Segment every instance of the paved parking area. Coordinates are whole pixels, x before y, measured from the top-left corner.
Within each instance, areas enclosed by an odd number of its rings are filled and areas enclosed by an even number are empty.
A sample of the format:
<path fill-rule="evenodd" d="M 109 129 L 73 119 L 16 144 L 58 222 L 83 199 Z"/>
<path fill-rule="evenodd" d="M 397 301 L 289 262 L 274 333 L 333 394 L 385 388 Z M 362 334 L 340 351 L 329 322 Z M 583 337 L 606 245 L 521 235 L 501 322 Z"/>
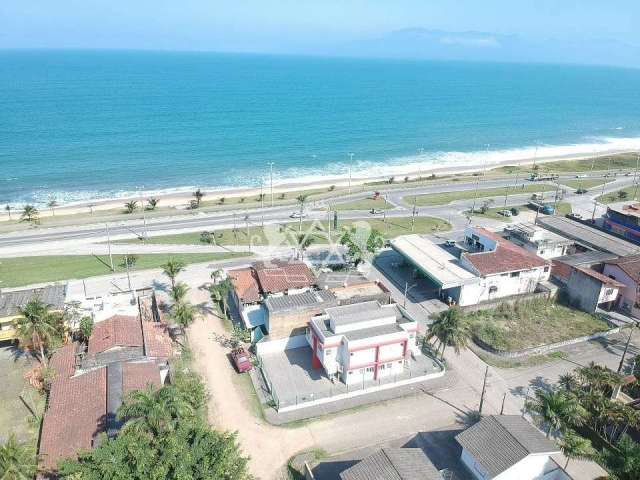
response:
<path fill-rule="evenodd" d="M 382 377 L 376 381 L 363 381 L 349 386 L 339 381 L 332 382 L 322 369 L 313 369 L 311 365 L 312 350 L 308 347 L 303 347 L 262 355 L 263 370 L 271 385 L 276 403 L 281 407 L 290 406 L 376 386 L 389 384 L 401 380 L 433 374 L 440 371 L 439 365 L 429 357 L 421 355 L 409 360 L 403 374 L 386 377 Z"/>

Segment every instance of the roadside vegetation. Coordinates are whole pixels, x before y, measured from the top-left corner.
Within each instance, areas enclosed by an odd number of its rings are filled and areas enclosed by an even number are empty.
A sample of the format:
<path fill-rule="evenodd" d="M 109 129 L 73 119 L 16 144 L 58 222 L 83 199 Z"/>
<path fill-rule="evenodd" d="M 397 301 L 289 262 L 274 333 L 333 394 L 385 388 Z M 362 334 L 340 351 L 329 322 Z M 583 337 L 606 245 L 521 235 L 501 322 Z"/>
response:
<path fill-rule="evenodd" d="M 503 303 L 494 309 L 472 312 L 465 315 L 470 324 L 474 337 L 497 350 L 506 351 L 517 351 L 605 331 L 610 328 L 607 322 L 585 312 L 570 308 L 552 300 L 541 298 L 528 300 L 517 301 L 511 304 Z"/>
<path fill-rule="evenodd" d="M 457 200 L 469 200 L 475 198 L 479 199 L 489 197 L 503 197 L 506 195 L 513 195 L 554 191 L 557 187 L 551 184 L 539 183 L 529 183 L 516 186 L 480 189 L 476 193 L 473 189 L 469 190 L 434 193 L 419 195 L 415 196 L 415 204 L 418 206 L 424 206 L 445 205 Z M 403 201 L 408 205 L 414 204 L 414 196 L 404 196 Z"/>
<path fill-rule="evenodd" d="M 605 171 L 611 169 L 612 172 L 621 170 L 628 171 L 635 170 L 637 163 L 637 153 L 621 153 L 610 155 L 601 155 L 593 158 L 580 160 L 562 160 L 550 162 L 541 162 L 536 164 L 535 169 L 532 164 L 517 166 L 504 166 L 493 169 L 490 171 L 512 174 L 519 173 L 521 174 L 536 171 L 539 173 L 566 173 L 596 171 Z"/>
<path fill-rule="evenodd" d="M 561 180 L 560 184 L 576 190 L 579 189 L 585 189 L 587 190 L 602 186 L 602 185 L 613 181 L 613 179 L 608 179 L 600 178 L 602 179 L 592 178 L 580 178 L 582 179 L 565 180 Z"/>
<path fill-rule="evenodd" d="M 112 273 L 108 256 L 76 255 L 59 255 L 55 256 L 33 256 L 4 258 L 0 259 L 0 284 L 4 287 L 12 287 L 71 279 L 79 279 Z M 131 271 L 146 269 L 159 268 L 169 260 L 173 259 L 186 264 L 239 258 L 250 254 L 242 252 L 226 252 L 222 253 L 196 253 L 128 255 L 113 255 L 115 272 L 125 272 L 128 264 Z"/>
<path fill-rule="evenodd" d="M 363 210 L 368 210 L 374 209 L 387 210 L 395 208 L 393 204 L 387 201 L 382 196 L 376 199 L 369 197 L 364 199 L 341 203 L 331 203 L 331 210 L 336 211 Z"/>
<path fill-rule="evenodd" d="M 596 200 L 603 204 L 608 204 L 617 202 L 630 201 L 636 201 L 638 197 L 638 189 L 634 186 L 630 186 L 625 188 L 599 196 Z"/>

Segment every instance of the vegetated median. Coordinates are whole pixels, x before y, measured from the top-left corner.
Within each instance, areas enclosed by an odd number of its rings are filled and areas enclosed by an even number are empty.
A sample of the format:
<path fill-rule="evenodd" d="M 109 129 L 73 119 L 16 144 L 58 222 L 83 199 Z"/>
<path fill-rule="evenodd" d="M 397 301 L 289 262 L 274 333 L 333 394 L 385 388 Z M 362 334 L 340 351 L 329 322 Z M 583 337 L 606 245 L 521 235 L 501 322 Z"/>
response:
<path fill-rule="evenodd" d="M 105 255 L 100 256 L 86 255 L 57 255 L 55 256 L 35 256 L 4 258 L 0 259 L 0 286 L 5 287 L 15 287 L 32 284 L 59 281 L 69 279 L 79 279 L 112 273 L 109 264 L 109 257 Z M 191 253 L 131 255 L 134 261 L 130 261 L 130 270 L 138 270 L 158 268 L 170 259 L 176 260 L 187 264 L 238 258 L 251 255 L 250 253 L 238 252 L 226 252 L 224 253 Z M 122 272 L 126 271 L 125 260 L 126 255 L 113 255 L 114 267 L 116 272 Z"/>
<path fill-rule="evenodd" d="M 571 308 L 551 299 L 543 298 L 517 301 L 510 304 L 504 303 L 493 309 L 481 310 L 465 314 L 471 326 L 474 337 L 488 346 L 498 351 L 509 352 L 516 352 L 607 331 L 611 328 L 607 322 L 593 315 Z"/>
<path fill-rule="evenodd" d="M 264 228 L 251 222 L 239 222 L 236 229 L 225 229 L 149 237 L 144 242 L 148 244 L 201 245 L 207 244 L 232 246 L 230 245 L 277 246 L 296 246 L 298 241 L 298 235 L 302 234 L 309 237 L 314 244 L 329 244 L 329 237 L 333 241 L 338 241 L 344 230 L 355 224 L 365 223 L 382 233 L 387 238 L 413 233 L 427 233 L 444 232 L 451 229 L 451 225 L 444 220 L 438 218 L 416 216 L 411 229 L 412 217 L 389 217 L 385 219 L 379 217 L 354 220 L 338 221 L 338 228 L 329 227 L 329 223 L 325 221 L 303 221 L 300 229 L 300 223 L 295 222 L 291 223 L 267 225 Z M 117 241 L 113 243 L 141 243 L 138 239 Z"/>
<path fill-rule="evenodd" d="M 506 195 L 516 195 L 521 194 L 554 191 L 557 187 L 551 184 L 539 183 L 531 183 L 514 186 L 480 189 L 476 192 L 474 189 L 425 194 L 415 196 L 415 204 L 418 206 L 428 206 L 445 205 L 454 201 L 463 200 L 467 200 L 475 198 L 498 197 L 503 197 Z M 402 198 L 406 204 L 410 205 L 414 203 L 414 196 L 406 196 Z"/>
<path fill-rule="evenodd" d="M 374 209 L 387 210 L 395 208 L 395 206 L 387 201 L 381 196 L 378 199 L 369 197 L 362 199 L 347 202 L 331 204 L 331 210 L 338 211 L 361 210 L 369 210 Z"/>
<path fill-rule="evenodd" d="M 632 185 L 631 186 L 623 188 L 622 189 L 601 195 L 596 198 L 597 201 L 603 204 L 608 204 L 617 202 L 630 201 L 636 201 L 638 193 L 638 188 Z"/>
<path fill-rule="evenodd" d="M 534 208 L 528 205 L 522 205 L 503 207 L 489 207 L 481 204 L 480 209 L 476 209 L 476 211 L 473 215 L 478 217 L 489 218 L 509 222 L 513 220 L 518 220 L 518 215 L 524 211 L 531 211 L 535 212 Z M 554 214 L 557 215 L 564 215 L 572 213 L 572 208 L 570 203 L 566 202 L 557 202 Z M 511 217 L 505 216 L 500 213 L 498 213 L 507 210 L 511 213 Z M 472 211 L 468 210 L 464 212 L 466 215 L 470 215 Z"/>

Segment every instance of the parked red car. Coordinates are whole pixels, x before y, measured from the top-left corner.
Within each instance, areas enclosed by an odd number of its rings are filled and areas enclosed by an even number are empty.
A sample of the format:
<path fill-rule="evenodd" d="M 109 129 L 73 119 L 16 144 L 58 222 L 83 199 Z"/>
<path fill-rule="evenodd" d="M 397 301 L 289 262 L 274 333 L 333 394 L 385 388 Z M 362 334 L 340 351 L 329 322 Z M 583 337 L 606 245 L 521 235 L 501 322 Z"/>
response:
<path fill-rule="evenodd" d="M 252 369 L 252 364 L 247 353 L 243 347 L 235 348 L 231 353 L 232 357 L 237 370 L 240 373 L 246 372 Z"/>

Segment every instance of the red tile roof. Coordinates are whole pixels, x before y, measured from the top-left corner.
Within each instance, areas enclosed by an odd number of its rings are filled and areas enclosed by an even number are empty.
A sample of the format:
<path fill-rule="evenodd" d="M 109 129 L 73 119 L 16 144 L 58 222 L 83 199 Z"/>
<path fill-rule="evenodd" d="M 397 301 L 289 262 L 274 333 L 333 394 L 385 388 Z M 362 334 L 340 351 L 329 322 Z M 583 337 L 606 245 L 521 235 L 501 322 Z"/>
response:
<path fill-rule="evenodd" d="M 261 300 L 260 289 L 257 276 L 253 268 L 242 268 L 228 271 L 228 274 L 234 287 L 236 294 L 242 303 L 255 303 Z"/>
<path fill-rule="evenodd" d="M 495 250 L 487 252 L 475 253 L 465 253 L 464 256 L 482 276 L 509 272 L 526 270 L 538 267 L 550 266 L 550 262 L 541 258 L 525 249 L 520 247 L 485 228 L 477 227 L 474 230 L 480 235 L 487 237 L 497 242 L 497 246 Z"/>
<path fill-rule="evenodd" d="M 134 316 L 115 315 L 109 318 L 95 324 L 93 331 L 89 339 L 88 352 L 91 355 L 103 352 L 115 347 L 139 347 L 143 346 L 143 341 L 142 330 L 139 318 Z"/>
<path fill-rule="evenodd" d="M 640 255 L 634 255 L 632 256 L 622 257 L 617 259 L 611 260 L 606 261 L 605 264 L 609 264 L 618 266 L 622 270 L 630 277 L 636 282 L 640 282 Z"/>
<path fill-rule="evenodd" d="M 166 359 L 172 356 L 173 352 L 172 340 L 169 335 L 167 324 L 156 322 L 142 321 L 142 328 L 144 343 L 145 355 L 149 357 L 161 358 Z"/>
<path fill-rule="evenodd" d="M 147 361 L 145 362 L 130 362 L 123 364 L 123 394 L 125 395 L 135 390 L 143 390 L 148 386 L 152 386 L 155 388 L 160 388 L 161 384 L 160 371 L 157 364 L 151 361 Z"/>
<path fill-rule="evenodd" d="M 302 288 L 314 285 L 316 281 L 315 277 L 307 265 L 301 262 L 286 262 L 272 261 L 270 262 L 258 262 L 254 264 L 254 268 L 258 277 L 261 289 L 266 293 L 273 293 L 284 292 L 290 289 Z"/>
<path fill-rule="evenodd" d="M 75 344 L 70 344 L 60 349 L 53 355 L 51 365 L 57 370 L 57 375 L 52 383 L 47 410 L 43 420 L 40 444 L 41 467 L 48 470 L 55 469 L 60 459 L 74 456 L 81 449 L 90 449 L 96 435 L 103 431 L 106 412 L 107 368 L 103 367 L 72 377 L 68 369 L 75 356 Z"/>
<path fill-rule="evenodd" d="M 590 268 L 586 267 L 575 267 L 576 270 L 581 272 L 599 281 L 604 284 L 609 285 L 614 287 L 623 288 L 625 285 L 609 277 Z"/>

